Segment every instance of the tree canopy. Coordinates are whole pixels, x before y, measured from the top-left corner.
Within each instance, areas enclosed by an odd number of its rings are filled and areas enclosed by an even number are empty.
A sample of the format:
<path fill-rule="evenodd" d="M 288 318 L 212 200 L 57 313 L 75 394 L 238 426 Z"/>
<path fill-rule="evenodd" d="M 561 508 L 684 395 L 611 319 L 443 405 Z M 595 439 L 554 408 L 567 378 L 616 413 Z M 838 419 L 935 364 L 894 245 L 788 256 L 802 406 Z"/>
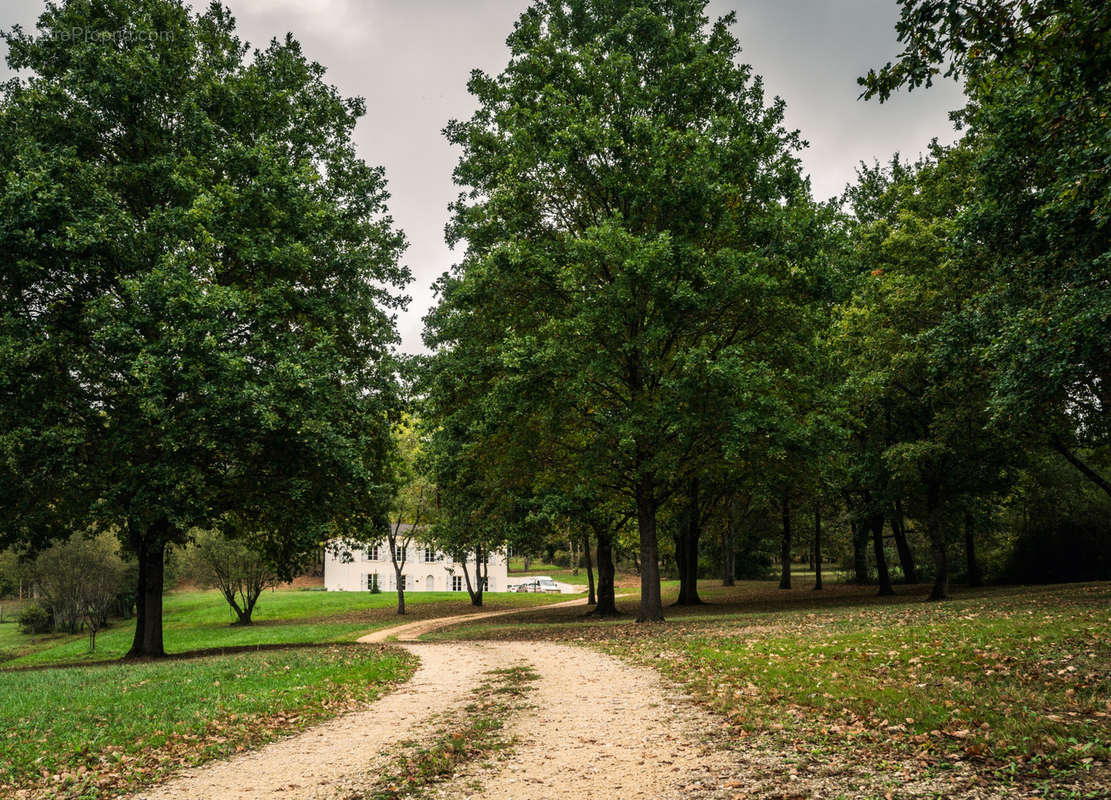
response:
<path fill-rule="evenodd" d="M 0 103 L 0 244 L 7 261 L 0 279 L 0 501 L 11 524 L 3 535 L 41 543 L 73 525 L 92 521 L 117 526 L 140 563 L 139 619 L 133 653 L 161 655 L 162 562 L 166 544 L 181 542 L 193 527 L 210 528 L 231 511 L 260 535 L 275 564 L 288 566 L 320 539 L 334 514 L 350 500 L 344 484 L 366 479 L 368 450 L 383 452 L 396 395 L 392 351 L 397 339 L 392 315 L 409 272 L 397 262 L 405 241 L 387 216 L 384 174 L 356 156 L 350 133 L 365 109 L 361 100 L 342 98 L 290 35 L 252 52 L 236 36 L 232 15 L 217 3 L 196 15 L 180 0 L 133 0 L 111 4 L 77 1 L 47 6 L 35 35 L 16 29 L 7 34 L 9 65 L 23 75 L 6 83 Z M 78 28 L 88 34 L 73 42 L 60 35 Z"/>
<path fill-rule="evenodd" d="M 683 482 L 676 481 L 701 446 L 741 423 L 757 403 L 774 409 L 795 353 L 790 342 L 805 342 L 811 251 L 805 244 L 816 217 L 797 163 L 798 136 L 782 128 L 783 102 L 766 100 L 761 81 L 737 61 L 739 47 L 729 28 L 732 16 L 709 23 L 702 2 L 643 3 L 539 2 L 523 14 L 509 39 L 511 61 L 497 77 L 475 72 L 468 87 L 480 104 L 472 119 L 449 124 L 447 138 L 464 150 L 454 177 L 466 189 L 455 206 L 448 237 L 467 243 L 464 261 L 437 284 L 442 300 L 429 316 L 427 342 L 438 351 L 433 370 L 467 379 L 462 394 L 443 395 L 438 413 L 445 419 L 471 407 L 470 419 L 497 431 L 497 439 L 528 437 L 532 418 L 548 431 L 567 418 L 584 429 L 577 465 L 636 507 L 642 574 L 641 619 L 662 619 L 657 566 L 656 510 Z M 725 414 L 711 419 L 706 412 L 721 397 L 729 398 Z M 741 386 L 754 400 L 736 402 Z"/>

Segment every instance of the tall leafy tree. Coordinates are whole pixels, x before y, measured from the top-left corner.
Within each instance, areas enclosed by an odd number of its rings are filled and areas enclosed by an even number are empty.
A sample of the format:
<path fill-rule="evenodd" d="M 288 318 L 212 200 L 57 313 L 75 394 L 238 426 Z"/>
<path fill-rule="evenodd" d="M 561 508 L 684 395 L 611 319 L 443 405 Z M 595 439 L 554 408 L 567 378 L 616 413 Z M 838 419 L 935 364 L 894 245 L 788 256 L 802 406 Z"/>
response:
<path fill-rule="evenodd" d="M 636 510 L 642 587 L 639 620 L 661 619 L 656 513 L 661 504 L 687 481 L 686 465 L 706 439 L 706 397 L 731 396 L 738 386 L 767 387 L 783 369 L 775 360 L 798 330 L 799 252 L 806 249 L 805 229 L 813 215 L 795 153 L 801 141 L 782 128 L 783 102 L 766 103 L 761 81 L 739 63 L 731 16 L 709 23 L 702 0 L 540 1 L 522 15 L 509 38 L 510 62 L 497 77 L 475 71 L 468 86 L 480 106 L 470 119 L 449 124 L 446 136 L 464 151 L 454 177 L 466 189 L 456 204 L 448 238 L 468 245 L 461 265 L 440 282 L 441 302 L 429 317 L 428 343 L 470 381 L 499 430 L 512 437 L 514 417 L 492 411 L 504 397 L 525 398 L 538 413 L 570 403 L 587 436 L 580 463 Z"/>
<path fill-rule="evenodd" d="M 890 591 L 882 535 L 885 521 L 897 500 L 910 497 L 914 513 L 925 522 L 935 567 L 931 599 L 943 599 L 948 593 L 948 547 L 953 513 L 960 498 L 985 496 L 1001 486 L 1013 454 L 998 434 L 989 428 L 987 375 L 970 355 L 966 337 L 955 335 L 967 306 L 983 286 L 983 277 L 963 259 L 957 239 L 958 213 L 974 192 L 968 168 L 975 152 L 966 143 L 949 149 L 934 147 L 929 157 L 912 166 L 895 162 L 888 171 L 865 170 L 855 193 L 857 225 L 854 254 L 858 264 L 857 285 L 850 299 L 840 306 L 836 325 L 847 376 L 844 387 L 857 452 L 850 476 L 858 523 L 871 531 L 883 592 Z"/>
<path fill-rule="evenodd" d="M 963 78 L 969 103 L 958 115 L 977 151 L 969 170 L 978 188 L 960 215 L 959 235 L 968 260 L 991 279 L 969 308 L 965 332 L 975 336 L 984 365 L 992 370 L 991 405 L 996 424 L 1012 433 L 1051 447 L 1111 498 L 1111 414 L 1111 172 L 1107 165 L 1111 117 L 1111 6 L 1097 0 L 903 0 L 896 33 L 904 47 L 896 61 L 861 78 L 866 95 L 885 99 L 901 87 L 927 86 L 940 74 Z"/>
<path fill-rule="evenodd" d="M 267 532 L 262 547 L 273 563 L 290 568 L 298 555 L 319 542 L 329 521 L 351 499 L 346 487 L 368 478 L 367 451 L 383 452 L 394 395 L 391 350 L 397 339 L 391 315 L 408 272 L 397 263 L 404 241 L 386 216 L 384 174 L 356 157 L 350 134 L 365 105 L 341 97 L 291 36 L 252 53 L 236 36 L 233 17 L 218 3 L 195 15 L 179 0 L 74 1 L 48 4 L 35 35 L 16 29 L 7 34 L 9 66 L 25 75 L 4 85 L 0 106 L 0 333 L 0 494 L 8 537 L 44 540 L 73 523 L 100 519 L 116 525 L 139 560 L 138 615 L 132 655 L 162 655 L 161 598 L 165 550 L 195 527 L 210 528 L 231 511 L 251 530 Z"/>

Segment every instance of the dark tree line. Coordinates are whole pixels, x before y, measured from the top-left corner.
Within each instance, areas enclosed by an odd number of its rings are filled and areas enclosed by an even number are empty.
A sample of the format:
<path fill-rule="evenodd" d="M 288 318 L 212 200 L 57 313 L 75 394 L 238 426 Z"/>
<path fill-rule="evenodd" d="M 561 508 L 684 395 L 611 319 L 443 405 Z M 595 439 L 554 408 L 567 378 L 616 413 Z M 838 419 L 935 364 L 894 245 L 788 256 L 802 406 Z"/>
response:
<path fill-rule="evenodd" d="M 818 568 L 832 548 L 859 581 L 875 580 L 882 595 L 928 578 L 932 600 L 947 597 L 953 569 L 974 586 L 985 579 L 984 552 L 996 573 L 1014 573 L 1026 541 L 1048 535 L 1028 522 L 1031 502 L 1044 517 L 1044 493 L 1028 491 L 1070 465 L 1081 517 L 1102 553 L 1108 552 L 1108 383 L 1111 348 L 1108 237 L 1108 9 L 1100 3 L 905 0 L 896 33 L 905 48 L 897 61 L 860 79 L 867 99 L 927 85 L 944 70 L 964 81 L 969 105 L 957 115 L 965 133 L 954 146 L 934 146 L 921 158 L 863 165 L 841 199 L 816 204 L 799 172 L 799 135 L 782 128 L 783 101 L 765 99 L 759 77 L 740 64 L 732 17 L 708 21 L 703 2 L 551 2 L 526 10 L 509 39 L 512 59 L 500 74 L 473 73 L 469 86 L 480 108 L 470 119 L 449 124 L 446 135 L 464 151 L 454 176 L 462 188 L 448 235 L 466 246 L 464 258 L 438 283 L 439 303 L 428 318 L 428 422 L 438 431 L 445 475 L 463 463 L 485 482 L 481 497 L 513 506 L 517 537 L 540 536 L 552 519 L 596 534 L 600 570 L 608 520 L 620 519 L 634 531 L 643 590 L 639 620 L 660 619 L 659 565 L 680 579 L 679 603 L 699 603 L 698 577 L 768 570 L 774 559 L 785 589 L 800 552 Z M 485 508 L 462 502 L 460 515 Z"/>

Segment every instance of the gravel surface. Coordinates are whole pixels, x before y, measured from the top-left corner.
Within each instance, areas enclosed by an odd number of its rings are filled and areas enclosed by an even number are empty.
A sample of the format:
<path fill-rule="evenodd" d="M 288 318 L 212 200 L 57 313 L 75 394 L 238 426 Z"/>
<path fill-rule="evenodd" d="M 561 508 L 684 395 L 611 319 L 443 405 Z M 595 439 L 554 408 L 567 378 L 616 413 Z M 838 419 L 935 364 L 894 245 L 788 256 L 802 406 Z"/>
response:
<path fill-rule="evenodd" d="M 501 666 L 500 654 L 486 646 L 463 644 L 419 648 L 420 666 L 410 681 L 370 705 L 366 710 L 350 713 L 246 754 L 187 770 L 169 781 L 135 796 L 137 800 L 258 800 L 262 798 L 329 798 L 385 760 L 380 751 L 406 738 L 419 737 L 431 717 L 463 704 L 485 671 Z"/>
<path fill-rule="evenodd" d="M 529 663 L 541 674 L 536 689 L 528 698 L 531 707 L 512 718 L 506 732 L 517 737 L 519 743 L 492 764 L 476 766 L 435 791 L 434 797 L 492 800 L 537 800 L 560 797 L 675 800 L 689 797 L 717 783 L 715 774 L 730 769 L 728 755 L 710 746 L 705 733 L 715 728 L 714 720 L 663 683 L 657 673 L 649 669 L 629 666 L 596 651 L 558 643 L 490 643 L 507 662 Z"/>
<path fill-rule="evenodd" d="M 507 723 L 507 730 L 519 743 L 494 764 L 474 765 L 452 782 L 433 790 L 441 797 L 549 798 L 568 790 L 579 797 L 686 798 L 701 780 L 711 781 L 710 768 L 725 768 L 724 756 L 706 745 L 703 733 L 714 722 L 689 702 L 666 689 L 654 670 L 629 666 L 595 651 L 556 643 L 488 642 L 416 643 L 418 636 L 445 626 L 471 620 L 536 610 L 532 608 L 412 622 L 370 634 L 359 641 L 379 642 L 395 638 L 420 658 L 420 666 L 411 681 L 367 707 L 240 756 L 186 770 L 167 782 L 134 796 L 134 800 L 258 800 L 262 798 L 315 799 L 343 797 L 368 786 L 399 743 L 429 735 L 446 714 L 461 713 L 485 671 L 527 662 L 541 677 L 526 706 Z M 602 783 L 606 792 L 596 795 L 587 787 Z M 582 604 L 583 598 L 554 605 Z M 481 793 L 473 793 L 477 781 L 483 786 Z"/>

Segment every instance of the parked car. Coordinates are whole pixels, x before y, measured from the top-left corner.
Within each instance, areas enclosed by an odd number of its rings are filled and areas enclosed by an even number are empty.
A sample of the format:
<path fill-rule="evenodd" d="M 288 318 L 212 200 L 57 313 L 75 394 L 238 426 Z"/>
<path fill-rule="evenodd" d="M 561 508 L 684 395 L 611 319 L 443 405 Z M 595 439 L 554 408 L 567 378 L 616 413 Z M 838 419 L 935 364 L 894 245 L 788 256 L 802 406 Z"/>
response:
<path fill-rule="evenodd" d="M 560 593 L 560 589 L 557 583 L 551 578 L 547 576 L 532 576 L 517 587 L 516 592 L 522 592 L 545 593 Z"/>

